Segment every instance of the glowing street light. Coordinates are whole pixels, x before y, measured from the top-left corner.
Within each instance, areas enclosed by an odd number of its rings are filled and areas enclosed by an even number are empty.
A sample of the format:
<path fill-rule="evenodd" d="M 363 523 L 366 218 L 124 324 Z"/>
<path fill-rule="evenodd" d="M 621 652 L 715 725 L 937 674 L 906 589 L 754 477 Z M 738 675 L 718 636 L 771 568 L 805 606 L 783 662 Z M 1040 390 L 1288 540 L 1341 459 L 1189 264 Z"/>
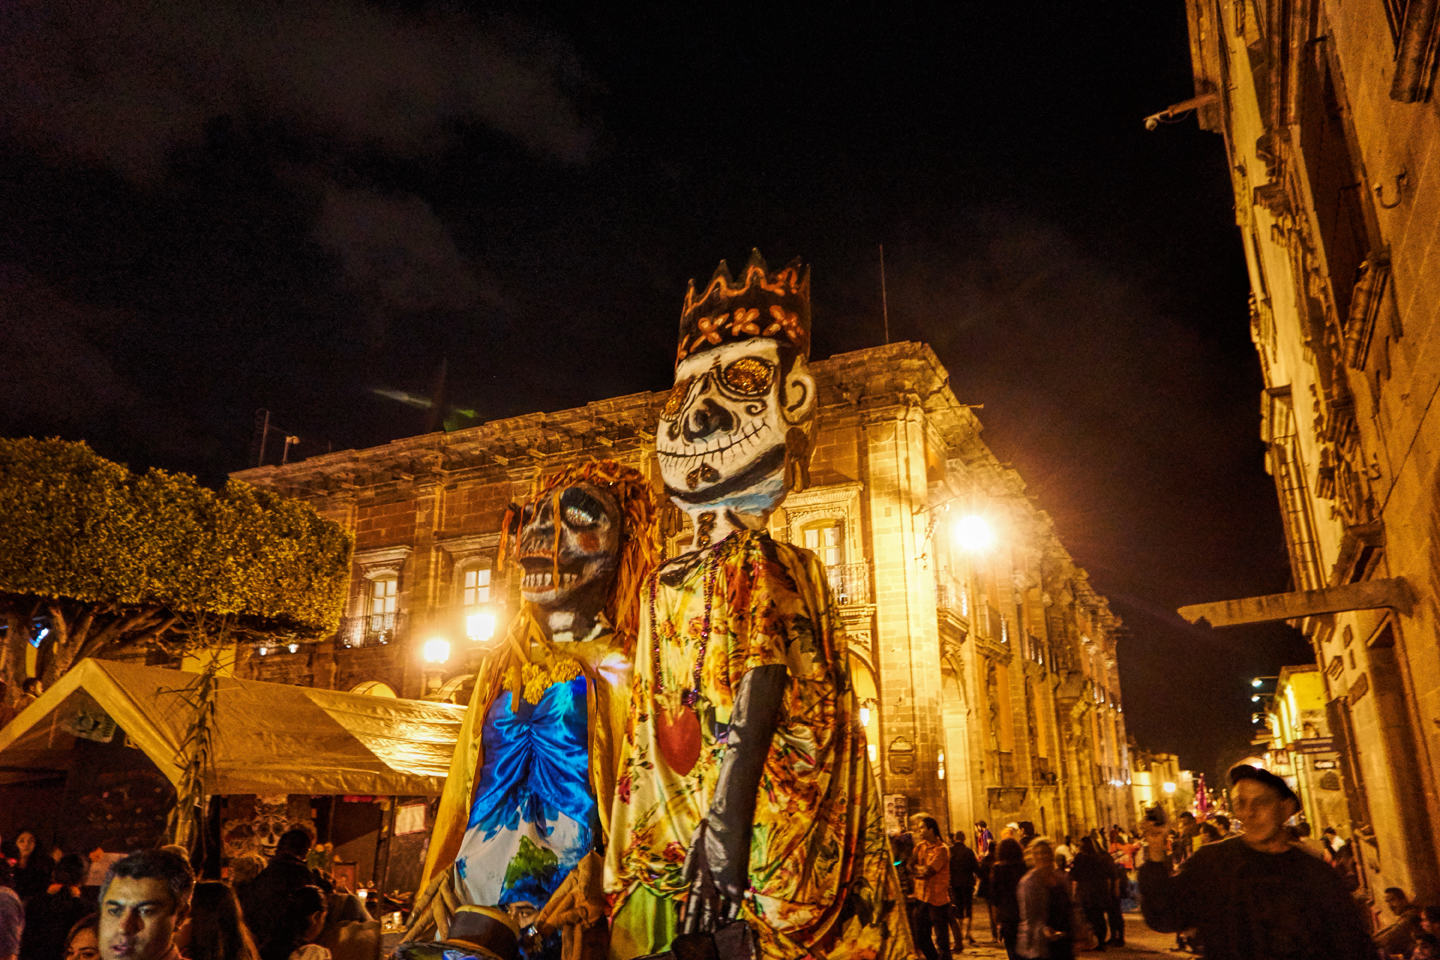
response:
<path fill-rule="evenodd" d="M 442 638 L 434 638 L 425 643 L 423 649 L 424 658 L 427 663 L 442 664 L 446 662 L 450 655 L 450 645 L 448 641 Z"/>
<path fill-rule="evenodd" d="M 1174 793 L 1176 790 L 1176 784 L 1173 782 L 1165 782 L 1163 785 L 1163 789 L 1165 793 Z"/>
<path fill-rule="evenodd" d="M 953 535 L 956 542 L 961 548 L 973 553 L 987 552 L 996 545 L 997 540 L 993 529 L 985 519 L 977 515 L 969 515 L 955 522 L 953 529 Z"/>
<path fill-rule="evenodd" d="M 490 640 L 494 634 L 497 620 L 493 614 L 482 612 L 468 615 L 466 619 L 466 637 L 473 642 L 484 642 Z"/>

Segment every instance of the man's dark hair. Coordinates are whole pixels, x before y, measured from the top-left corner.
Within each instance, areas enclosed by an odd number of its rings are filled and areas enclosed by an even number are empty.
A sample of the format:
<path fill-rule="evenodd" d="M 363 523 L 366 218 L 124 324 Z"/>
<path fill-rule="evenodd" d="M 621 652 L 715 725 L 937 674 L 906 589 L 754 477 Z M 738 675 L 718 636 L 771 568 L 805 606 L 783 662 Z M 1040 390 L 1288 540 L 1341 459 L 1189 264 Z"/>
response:
<path fill-rule="evenodd" d="M 60 859 L 56 865 L 52 874 L 52 881 L 65 886 L 77 886 L 82 884 L 88 872 L 88 865 L 85 859 L 78 854 L 67 854 Z"/>
<path fill-rule="evenodd" d="M 108 872 L 102 885 L 100 898 L 102 905 L 110 884 L 115 878 L 138 879 L 159 879 L 165 881 L 176 907 L 189 900 L 196 879 L 190 864 L 186 859 L 171 851 L 148 849 L 133 853 L 114 864 Z"/>
<path fill-rule="evenodd" d="M 1420 912 L 1421 919 L 1434 923 L 1440 921 L 1440 906 L 1428 905 L 1422 908 Z"/>
<path fill-rule="evenodd" d="M 1221 812 L 1213 816 L 1212 820 L 1220 826 L 1222 830 L 1228 832 L 1231 825 L 1231 821 L 1229 817 Z"/>
<path fill-rule="evenodd" d="M 977 823 L 979 827 L 988 829 L 988 823 L 984 820 L 979 820 Z"/>
<path fill-rule="evenodd" d="M 922 825 L 924 826 L 938 837 L 940 834 L 938 826 L 938 822 L 935 818 L 927 816 L 922 818 Z"/>
<path fill-rule="evenodd" d="M 1179 819 L 1187 819 L 1192 822 L 1196 819 L 1193 813 L 1189 811 L 1183 811 L 1178 815 Z"/>
<path fill-rule="evenodd" d="M 1338 835 L 1336 828 L 1332 827 L 1327 827 L 1322 830 L 1322 835 Z"/>
<path fill-rule="evenodd" d="M 276 854 L 287 854 L 301 858 L 307 855 L 314 841 L 312 833 L 306 828 L 298 826 L 291 828 L 281 835 L 277 843 Z"/>
<path fill-rule="evenodd" d="M 1408 899 L 1408 897 L 1402 889 L 1394 886 L 1383 889 L 1386 896 L 1393 894 L 1403 899 Z"/>
<path fill-rule="evenodd" d="M 33 677 L 29 677 L 22 682 L 22 692 L 27 693 L 38 692 L 40 682 L 39 678 Z"/>
<path fill-rule="evenodd" d="M 964 845 L 966 841 L 966 833 L 962 830 L 953 831 L 952 837 L 954 842 Z"/>
<path fill-rule="evenodd" d="M 1279 794 L 1282 799 L 1292 800 L 1299 806 L 1299 800 L 1293 790 L 1282 778 L 1267 770 L 1248 764 L 1238 764 L 1229 769 L 1228 776 L 1232 787 L 1244 780 L 1253 780 L 1271 788 Z"/>

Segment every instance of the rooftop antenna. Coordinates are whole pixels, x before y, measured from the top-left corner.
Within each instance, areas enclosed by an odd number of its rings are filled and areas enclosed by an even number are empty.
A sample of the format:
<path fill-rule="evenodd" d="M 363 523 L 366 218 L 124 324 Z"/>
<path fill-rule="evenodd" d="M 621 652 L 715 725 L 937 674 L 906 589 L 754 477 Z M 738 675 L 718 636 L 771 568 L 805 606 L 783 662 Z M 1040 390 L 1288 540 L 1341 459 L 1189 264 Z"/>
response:
<path fill-rule="evenodd" d="M 888 300 L 886 292 L 885 271 L 884 263 L 883 244 L 879 245 L 880 268 L 882 291 L 882 309 L 884 324 L 884 341 L 887 346 L 889 342 L 888 313 Z"/>

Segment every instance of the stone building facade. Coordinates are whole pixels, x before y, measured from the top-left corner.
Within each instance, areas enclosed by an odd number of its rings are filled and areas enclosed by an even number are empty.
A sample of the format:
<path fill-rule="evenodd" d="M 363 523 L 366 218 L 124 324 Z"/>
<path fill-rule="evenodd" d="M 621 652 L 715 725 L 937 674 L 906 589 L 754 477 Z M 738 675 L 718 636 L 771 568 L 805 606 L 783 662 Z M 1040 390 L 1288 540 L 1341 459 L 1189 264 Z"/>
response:
<path fill-rule="evenodd" d="M 1000 464 L 981 440 L 979 419 L 952 392 L 945 369 L 925 344 L 901 343 L 849 353 L 811 364 L 821 399 L 809 489 L 789 496 L 770 522 L 771 535 L 807 546 L 823 558 L 846 632 L 872 758 L 891 812 L 925 810 L 956 829 L 1029 819 L 1040 831 L 1077 833 L 1091 825 L 1133 822 L 1128 753 L 1115 650 L 1119 622 L 1060 543 L 1049 517 L 1031 502 L 1016 471 Z M 590 403 L 582 408 L 525 416 L 235 474 L 240 479 L 303 498 L 357 535 L 350 612 L 337 637 L 309 647 L 242 651 L 238 671 L 255 678 L 465 702 L 477 660 L 518 607 L 518 581 L 495 564 L 500 524 L 508 503 L 525 498 L 536 475 L 591 458 L 613 458 L 643 471 L 660 487 L 653 433 L 666 393 L 643 393 Z M 993 542 L 961 547 L 956 522 L 978 516 L 993 534 Z"/>
<path fill-rule="evenodd" d="M 1336 762 L 1349 813 L 1341 831 L 1355 833 L 1369 890 L 1394 886 L 1432 898 L 1440 888 L 1440 785 L 1435 766 L 1440 737 L 1440 668 L 1436 571 L 1440 569 L 1440 426 L 1434 401 L 1440 389 L 1440 231 L 1440 114 L 1432 97 L 1439 21 L 1436 0 L 1186 0 L 1201 126 L 1224 137 L 1239 232 L 1251 279 L 1251 331 L 1264 375 L 1260 426 L 1286 527 L 1294 593 L 1186 608 L 1216 625 L 1285 619 L 1302 628 L 1313 648 L 1335 752 L 1313 757 Z"/>

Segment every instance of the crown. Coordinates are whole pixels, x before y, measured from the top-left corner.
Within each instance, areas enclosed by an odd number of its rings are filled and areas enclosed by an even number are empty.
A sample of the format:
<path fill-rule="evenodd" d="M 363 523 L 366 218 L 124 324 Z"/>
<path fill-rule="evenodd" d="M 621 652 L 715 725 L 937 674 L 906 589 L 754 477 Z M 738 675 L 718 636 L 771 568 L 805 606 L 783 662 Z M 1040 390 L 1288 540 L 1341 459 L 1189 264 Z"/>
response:
<path fill-rule="evenodd" d="M 726 343 L 761 337 L 772 339 L 804 356 L 808 356 L 810 340 L 810 271 L 798 258 L 777 273 L 771 275 L 759 250 L 753 250 L 740 281 L 733 279 L 726 262 L 722 260 L 702 295 L 697 297 L 694 281 L 688 287 L 680 324 L 677 365 L 687 357 Z"/>

